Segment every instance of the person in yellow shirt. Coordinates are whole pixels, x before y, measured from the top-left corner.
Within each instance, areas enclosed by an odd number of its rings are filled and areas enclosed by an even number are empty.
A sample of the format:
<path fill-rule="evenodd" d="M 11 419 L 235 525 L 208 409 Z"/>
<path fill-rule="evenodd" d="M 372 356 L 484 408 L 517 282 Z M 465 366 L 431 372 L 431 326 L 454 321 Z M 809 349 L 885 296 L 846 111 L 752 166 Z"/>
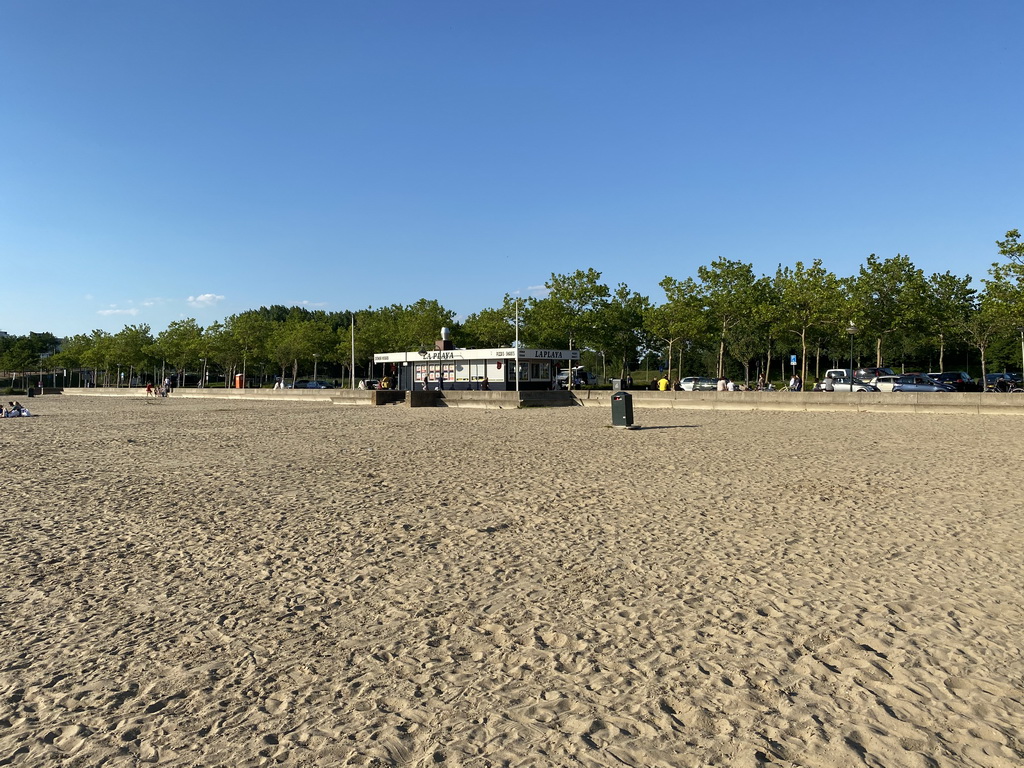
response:
<path fill-rule="evenodd" d="M 658 391 L 668 391 L 669 387 L 669 382 L 666 376 L 662 375 L 658 382 Z"/>

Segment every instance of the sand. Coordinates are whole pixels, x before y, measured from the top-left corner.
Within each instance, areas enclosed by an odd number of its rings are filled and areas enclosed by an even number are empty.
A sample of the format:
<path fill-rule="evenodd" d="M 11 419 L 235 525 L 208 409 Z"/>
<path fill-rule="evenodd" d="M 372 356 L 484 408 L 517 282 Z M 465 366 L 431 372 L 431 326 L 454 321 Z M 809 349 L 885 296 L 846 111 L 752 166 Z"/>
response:
<path fill-rule="evenodd" d="M 28 401 L 37 418 L 0 421 L 4 473 L 0 535 L 0 765 L 47 766 L 1017 766 L 1024 764 L 1024 545 L 1018 417 L 639 410 L 636 431 L 612 429 L 605 408 L 497 411 L 202 400 L 47 396 Z"/>

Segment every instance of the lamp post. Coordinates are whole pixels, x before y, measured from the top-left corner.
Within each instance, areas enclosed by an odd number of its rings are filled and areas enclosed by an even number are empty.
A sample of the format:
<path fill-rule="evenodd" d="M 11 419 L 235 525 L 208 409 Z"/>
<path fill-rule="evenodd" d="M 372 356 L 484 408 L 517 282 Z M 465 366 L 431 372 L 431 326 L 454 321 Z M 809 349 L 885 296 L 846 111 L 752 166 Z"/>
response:
<path fill-rule="evenodd" d="M 520 389 L 519 354 L 519 298 L 517 295 L 515 304 L 516 308 L 515 313 L 515 346 L 516 350 L 515 355 L 515 391 L 518 393 Z M 571 358 L 569 362 L 570 368 L 570 380 L 571 378 Z M 571 380 L 570 387 L 571 389 Z"/>
<path fill-rule="evenodd" d="M 314 359 L 314 374 L 313 378 L 314 382 L 317 381 L 317 368 L 318 356 L 319 355 L 315 354 L 313 355 Z"/>
<path fill-rule="evenodd" d="M 421 345 L 417 352 L 424 364 L 424 391 L 427 391 L 429 387 L 429 365 L 426 361 L 427 352 L 425 345 Z M 415 382 L 412 383 L 412 388 L 415 389 Z"/>
<path fill-rule="evenodd" d="M 1022 375 L 1024 375 L 1024 326 L 1018 328 L 1021 336 L 1022 363 Z"/>
<path fill-rule="evenodd" d="M 850 378 L 849 385 L 851 394 L 853 391 L 853 376 L 854 372 L 853 365 L 853 354 L 854 338 L 858 331 L 858 329 L 851 320 L 846 330 L 850 337 L 850 360 L 849 374 Z"/>

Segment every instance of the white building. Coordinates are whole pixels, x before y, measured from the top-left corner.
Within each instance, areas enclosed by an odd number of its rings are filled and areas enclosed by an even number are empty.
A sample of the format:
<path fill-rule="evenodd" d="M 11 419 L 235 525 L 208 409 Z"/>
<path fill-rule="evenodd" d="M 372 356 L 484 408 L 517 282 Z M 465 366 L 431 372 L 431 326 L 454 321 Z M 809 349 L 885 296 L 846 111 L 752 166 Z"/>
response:
<path fill-rule="evenodd" d="M 374 355 L 374 375 L 396 378 L 398 389 L 409 390 L 429 388 L 436 389 L 443 384 L 443 389 L 481 389 L 485 379 L 490 390 L 516 390 L 516 371 L 520 390 L 552 389 L 557 371 L 570 366 L 581 358 L 579 350 L 532 349 L 506 347 L 491 349 L 440 349 L 411 352 L 391 352 Z"/>

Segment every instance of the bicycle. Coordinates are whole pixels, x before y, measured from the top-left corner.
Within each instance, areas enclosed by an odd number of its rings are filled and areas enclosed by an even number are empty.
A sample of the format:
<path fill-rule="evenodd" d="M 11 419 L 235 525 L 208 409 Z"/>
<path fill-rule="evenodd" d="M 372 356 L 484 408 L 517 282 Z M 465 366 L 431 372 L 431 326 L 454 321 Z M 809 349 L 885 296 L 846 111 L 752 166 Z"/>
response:
<path fill-rule="evenodd" d="M 1024 393 L 1024 387 L 1021 382 L 1016 381 L 1003 378 L 998 378 L 989 391 L 997 393 Z"/>

